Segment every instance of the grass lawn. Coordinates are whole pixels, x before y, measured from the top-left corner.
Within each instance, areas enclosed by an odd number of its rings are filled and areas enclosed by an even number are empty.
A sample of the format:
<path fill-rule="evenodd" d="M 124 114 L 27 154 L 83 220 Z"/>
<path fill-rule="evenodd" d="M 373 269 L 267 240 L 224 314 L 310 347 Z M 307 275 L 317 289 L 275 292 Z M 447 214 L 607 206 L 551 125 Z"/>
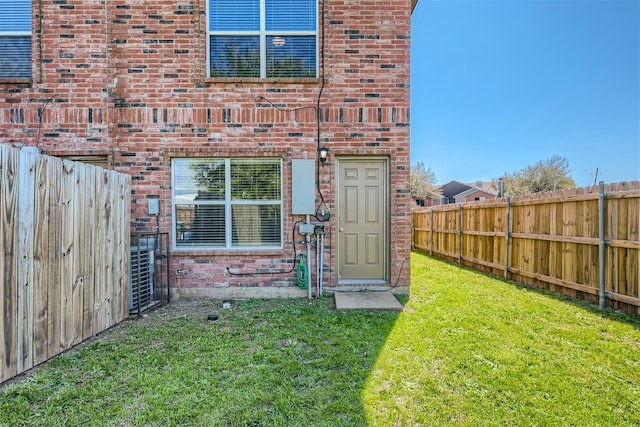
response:
<path fill-rule="evenodd" d="M 463 269 L 414 253 L 412 257 L 412 294 L 403 313 L 335 312 L 331 297 L 310 303 L 306 300 L 260 300 L 234 301 L 231 309 L 220 309 L 221 301 L 199 301 L 182 306 L 170 304 L 139 320 L 124 322 L 82 348 L 55 358 L 20 381 L 6 385 L 0 393 L 0 425 L 61 425 L 330 426 L 542 425 L 611 426 L 640 425 L 640 320 L 610 311 L 603 312 Z M 207 314 L 215 312 L 221 317 L 216 321 L 207 321 Z"/>

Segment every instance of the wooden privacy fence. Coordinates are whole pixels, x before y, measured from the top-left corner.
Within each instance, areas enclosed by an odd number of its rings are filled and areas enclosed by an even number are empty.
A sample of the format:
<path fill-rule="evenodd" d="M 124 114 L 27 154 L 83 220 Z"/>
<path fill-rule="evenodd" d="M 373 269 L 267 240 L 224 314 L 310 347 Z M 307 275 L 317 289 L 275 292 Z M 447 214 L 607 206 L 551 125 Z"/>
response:
<path fill-rule="evenodd" d="M 640 264 L 640 182 L 635 181 L 537 194 L 512 198 L 494 199 L 471 203 L 420 208 L 413 211 L 413 242 L 414 248 L 457 263 L 523 283 L 599 303 L 602 309 L 606 305 L 637 314 L 640 306 L 639 282 Z"/>
<path fill-rule="evenodd" d="M 2 240 L 0 262 L 0 383 L 40 363 L 123 320 L 128 314 L 130 198 L 131 176 L 89 165 L 18 150 L 0 145 L 0 236 Z"/>

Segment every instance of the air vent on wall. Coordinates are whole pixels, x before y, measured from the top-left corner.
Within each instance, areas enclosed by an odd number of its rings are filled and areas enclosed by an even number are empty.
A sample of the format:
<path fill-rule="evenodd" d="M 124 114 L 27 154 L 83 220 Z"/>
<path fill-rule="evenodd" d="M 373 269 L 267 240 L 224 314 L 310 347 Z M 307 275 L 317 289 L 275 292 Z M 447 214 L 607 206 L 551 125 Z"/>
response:
<path fill-rule="evenodd" d="M 149 305 L 153 300 L 153 255 L 148 247 L 144 247 L 132 246 L 130 258 L 130 290 L 129 307 L 130 311 L 135 311 Z"/>

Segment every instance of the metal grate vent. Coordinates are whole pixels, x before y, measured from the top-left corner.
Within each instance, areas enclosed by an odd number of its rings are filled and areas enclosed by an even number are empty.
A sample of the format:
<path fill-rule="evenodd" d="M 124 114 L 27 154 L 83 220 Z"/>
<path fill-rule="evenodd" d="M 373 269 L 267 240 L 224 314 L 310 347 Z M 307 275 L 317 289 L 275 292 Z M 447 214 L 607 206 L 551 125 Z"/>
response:
<path fill-rule="evenodd" d="M 140 248 L 132 245 L 130 257 L 130 292 L 129 307 L 130 311 L 145 307 L 153 301 L 153 264 L 151 251 L 147 248 Z"/>

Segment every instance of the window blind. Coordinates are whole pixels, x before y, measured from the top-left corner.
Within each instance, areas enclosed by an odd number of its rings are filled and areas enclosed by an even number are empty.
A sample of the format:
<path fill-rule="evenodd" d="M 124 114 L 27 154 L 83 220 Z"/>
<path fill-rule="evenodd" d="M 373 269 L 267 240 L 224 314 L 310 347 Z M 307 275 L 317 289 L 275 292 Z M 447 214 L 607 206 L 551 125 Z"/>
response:
<path fill-rule="evenodd" d="M 31 0 L 0 0 L 0 78 L 31 78 L 31 42 L 32 20 Z"/>
<path fill-rule="evenodd" d="M 266 31 L 316 31 L 316 0 L 268 0 L 266 3 Z"/>
<path fill-rule="evenodd" d="M 31 78 L 31 37 L 15 36 L 4 36 L 0 34 L 0 78 Z"/>
<path fill-rule="evenodd" d="M 260 45 L 259 36 L 218 36 L 211 38 L 210 43 L 211 73 L 211 77 L 260 77 Z"/>
<path fill-rule="evenodd" d="M 0 34 L 4 33 L 31 32 L 31 25 L 32 21 L 31 10 L 31 0 L 0 0 Z"/>
<path fill-rule="evenodd" d="M 267 36 L 267 54 L 266 58 L 267 74 L 268 77 L 315 77 L 316 63 L 316 40 L 315 36 Z M 276 38 L 281 41 L 276 43 Z"/>
<path fill-rule="evenodd" d="M 260 0 L 211 0 L 209 4 L 209 15 L 210 29 L 213 31 L 232 31 L 236 32 L 249 31 L 259 31 L 260 27 Z"/>

